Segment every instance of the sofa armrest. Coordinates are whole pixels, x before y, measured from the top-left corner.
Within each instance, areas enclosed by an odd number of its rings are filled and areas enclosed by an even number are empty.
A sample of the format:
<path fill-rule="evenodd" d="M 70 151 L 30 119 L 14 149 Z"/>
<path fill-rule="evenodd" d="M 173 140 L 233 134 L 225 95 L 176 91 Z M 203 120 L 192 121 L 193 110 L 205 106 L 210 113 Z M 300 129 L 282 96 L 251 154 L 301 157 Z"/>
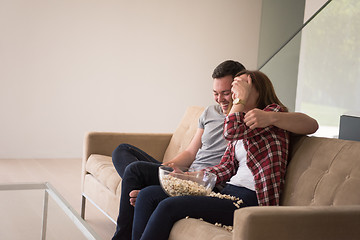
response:
<path fill-rule="evenodd" d="M 89 132 L 85 134 L 83 146 L 82 172 L 84 177 L 85 172 L 85 168 L 86 162 L 91 154 L 98 154 L 102 155 L 111 156 L 113 151 L 119 144 L 123 143 L 127 143 L 135 146 L 143 150 L 156 159 L 162 161 L 165 152 L 169 144 L 172 134 L 168 133 L 126 133 L 104 132 Z"/>
<path fill-rule="evenodd" d="M 241 209 L 235 211 L 234 218 L 234 234 L 233 239 L 242 240 L 256 240 L 260 239 L 273 240 L 284 240 L 293 239 L 291 240 L 310 239 L 315 240 L 360 239 L 360 205 L 352 206 L 296 206 L 264 207 L 248 207 Z"/>

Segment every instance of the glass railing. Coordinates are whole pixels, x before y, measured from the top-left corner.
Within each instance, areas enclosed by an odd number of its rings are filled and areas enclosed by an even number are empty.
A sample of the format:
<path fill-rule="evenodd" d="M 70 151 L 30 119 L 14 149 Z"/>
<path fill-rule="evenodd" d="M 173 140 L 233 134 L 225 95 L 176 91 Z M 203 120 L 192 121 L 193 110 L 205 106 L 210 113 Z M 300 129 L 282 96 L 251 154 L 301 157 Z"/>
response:
<path fill-rule="evenodd" d="M 316 14 L 305 23 L 303 28 L 298 32 L 264 65 L 260 69 L 272 79 L 277 79 L 278 85 L 274 84 L 277 92 L 280 88 L 279 98 L 290 96 L 294 101 L 295 111 L 303 112 L 315 118 L 319 122 L 320 128 L 315 135 L 327 137 L 338 137 L 340 116 L 344 114 L 349 115 L 360 115 L 360 33 L 359 29 L 360 23 L 360 0 L 333 0 L 327 2 Z M 290 89 L 288 93 L 284 87 L 288 83 L 295 84 L 296 92 Z M 289 79 L 287 72 L 295 73 L 295 78 Z"/>

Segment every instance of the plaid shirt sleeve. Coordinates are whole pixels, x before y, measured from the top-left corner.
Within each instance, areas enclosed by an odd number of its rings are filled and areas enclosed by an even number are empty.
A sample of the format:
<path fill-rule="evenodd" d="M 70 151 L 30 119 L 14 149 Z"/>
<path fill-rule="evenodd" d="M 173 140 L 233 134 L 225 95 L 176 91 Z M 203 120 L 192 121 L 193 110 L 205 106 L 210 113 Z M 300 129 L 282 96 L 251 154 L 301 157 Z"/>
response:
<path fill-rule="evenodd" d="M 238 162 L 235 158 L 235 150 L 234 143 L 230 142 L 229 142 L 222 158 L 219 164 L 211 167 L 205 168 L 204 171 L 208 171 L 213 173 L 217 175 L 217 179 L 216 184 L 223 183 L 227 181 L 236 173 L 238 166 Z"/>
<path fill-rule="evenodd" d="M 237 112 L 227 116 L 225 119 L 224 134 L 225 139 L 231 141 L 242 139 L 245 139 L 253 137 L 257 135 L 261 135 L 270 130 L 273 126 L 269 126 L 265 128 L 262 128 L 250 129 L 244 122 L 245 113 L 241 113 Z M 276 104 L 272 104 L 267 106 L 264 110 L 265 111 L 270 111 L 277 112 L 281 111 L 281 107 Z"/>

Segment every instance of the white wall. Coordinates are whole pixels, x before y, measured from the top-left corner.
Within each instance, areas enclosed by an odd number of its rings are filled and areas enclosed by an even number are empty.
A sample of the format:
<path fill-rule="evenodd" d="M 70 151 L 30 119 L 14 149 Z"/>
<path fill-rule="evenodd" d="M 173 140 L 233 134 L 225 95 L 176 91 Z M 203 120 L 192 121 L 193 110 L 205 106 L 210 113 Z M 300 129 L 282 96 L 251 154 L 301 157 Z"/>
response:
<path fill-rule="evenodd" d="M 167 0 L 119 0 L 115 1 L 75 0 L 52 1 L 42 0 L 0 0 L 0 110 L 0 158 L 64 158 L 81 157 L 83 138 L 85 131 L 153 132 L 173 132 L 188 105 L 205 105 L 213 104 L 211 72 L 216 65 L 226 59 L 234 59 L 242 62 L 248 69 L 255 69 L 257 65 L 257 53 L 261 8 L 261 0 L 243 0 L 184 0 L 173 1 Z"/>
<path fill-rule="evenodd" d="M 305 0 L 298 0 L 294 1 L 284 0 L 263 0 L 259 48 L 258 65 L 265 74 L 271 79 L 278 97 L 285 106 L 291 111 L 295 111 L 296 94 L 298 70 L 299 57 L 301 41 L 300 37 L 291 40 L 291 44 L 289 44 L 279 52 L 277 52 L 284 44 L 288 42 L 291 37 L 302 27 L 304 16 Z M 267 62 L 275 53 L 277 53 L 264 67 L 260 67 Z"/>

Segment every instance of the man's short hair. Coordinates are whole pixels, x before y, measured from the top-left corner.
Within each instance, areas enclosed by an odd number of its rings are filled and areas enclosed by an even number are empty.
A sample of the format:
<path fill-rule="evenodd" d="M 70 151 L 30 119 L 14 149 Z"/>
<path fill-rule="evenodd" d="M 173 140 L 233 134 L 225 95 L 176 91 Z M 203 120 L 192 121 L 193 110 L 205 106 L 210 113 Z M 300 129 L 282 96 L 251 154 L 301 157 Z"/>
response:
<path fill-rule="evenodd" d="M 226 60 L 217 66 L 214 70 L 212 76 L 212 78 L 221 78 L 230 75 L 234 78 L 236 74 L 243 70 L 245 70 L 245 67 L 240 63 L 236 61 L 230 60 Z"/>

